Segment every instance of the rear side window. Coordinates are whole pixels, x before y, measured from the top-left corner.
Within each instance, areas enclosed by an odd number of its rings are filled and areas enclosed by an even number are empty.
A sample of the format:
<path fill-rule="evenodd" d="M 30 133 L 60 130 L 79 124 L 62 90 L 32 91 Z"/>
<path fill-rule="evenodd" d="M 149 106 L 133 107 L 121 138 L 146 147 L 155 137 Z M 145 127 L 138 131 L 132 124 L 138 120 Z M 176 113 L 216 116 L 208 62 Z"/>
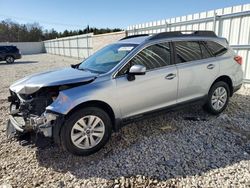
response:
<path fill-rule="evenodd" d="M 177 63 L 181 63 L 198 60 L 202 59 L 202 54 L 200 46 L 200 42 L 198 41 L 179 41 L 175 42 L 175 48 L 177 59 Z"/>
<path fill-rule="evenodd" d="M 201 50 L 203 59 L 210 58 L 210 57 L 214 57 L 213 53 L 212 55 L 211 52 L 210 53 L 202 41 L 200 44 L 200 46 Z"/>
<path fill-rule="evenodd" d="M 227 48 L 224 47 L 224 46 L 213 41 L 205 41 L 205 43 L 208 48 L 213 54 L 215 56 L 220 56 L 226 53 L 227 52 Z"/>
<path fill-rule="evenodd" d="M 144 65 L 148 71 L 149 70 L 150 70 L 162 67 L 167 66 L 171 64 L 171 54 L 170 47 L 169 43 L 159 43 L 161 44 L 156 44 L 148 47 L 144 49 L 135 56 L 131 61 L 131 66 L 134 65 Z"/>
<path fill-rule="evenodd" d="M 179 41 L 175 42 L 176 59 L 176 63 L 182 63 L 186 62 L 199 60 L 204 59 L 206 59 L 214 56 L 206 47 L 202 41 Z"/>

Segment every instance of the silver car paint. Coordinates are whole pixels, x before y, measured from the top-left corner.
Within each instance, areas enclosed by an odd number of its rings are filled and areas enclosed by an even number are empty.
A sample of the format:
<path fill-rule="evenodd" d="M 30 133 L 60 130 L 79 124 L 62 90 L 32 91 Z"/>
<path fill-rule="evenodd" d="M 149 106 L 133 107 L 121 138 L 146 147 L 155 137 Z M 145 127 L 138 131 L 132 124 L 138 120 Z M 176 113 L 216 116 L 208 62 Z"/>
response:
<path fill-rule="evenodd" d="M 161 108 L 165 106 L 176 104 L 177 88 L 177 84 L 178 80 L 179 79 L 175 78 L 171 80 L 166 79 L 166 76 L 170 74 L 177 74 L 177 70 L 175 65 L 173 65 L 168 67 L 147 71 L 145 75 L 140 76 L 136 76 L 135 80 L 129 82 L 125 75 L 115 79 L 116 81 L 116 91 L 119 103 L 121 107 L 122 117 L 124 118 L 138 114 L 157 109 Z"/>
<path fill-rule="evenodd" d="M 61 68 L 63 69 L 58 69 L 40 73 L 31 75 L 19 80 L 10 86 L 10 90 L 16 93 L 21 94 L 31 94 L 39 90 L 40 88 L 50 86 L 55 86 L 65 84 L 70 84 L 75 83 L 86 82 L 95 79 L 95 77 L 99 74 L 96 74 L 86 71 L 70 68 Z"/>
<path fill-rule="evenodd" d="M 116 77 L 117 72 L 132 58 L 139 52 L 146 47 L 155 43 L 180 40 L 214 40 L 226 45 L 224 39 L 207 38 L 193 37 L 175 38 L 150 41 L 145 37 L 139 37 L 139 38 L 120 41 L 117 43 L 134 43 L 139 44 L 134 50 L 109 72 L 101 75 L 97 75 L 89 73 L 81 72 L 77 75 L 81 78 L 75 78 L 72 73 L 63 75 L 72 81 L 73 79 L 85 81 L 97 77 L 94 81 L 86 85 L 81 86 L 62 91 L 54 102 L 45 109 L 66 115 L 71 110 L 80 104 L 91 101 L 102 101 L 109 105 L 113 110 L 116 118 L 123 118 L 177 103 L 198 97 L 206 95 L 213 81 L 220 76 L 227 75 L 232 79 L 234 87 L 242 82 L 242 73 L 241 66 L 236 63 L 233 59 L 234 54 L 231 49 L 226 55 L 221 57 L 191 62 L 185 64 L 173 65 L 154 70 L 147 71 L 145 75 L 136 76 L 135 81 L 128 81 L 125 76 L 121 77 Z M 27 87 L 26 84 L 29 83 L 36 88 L 41 87 L 50 83 L 47 79 L 43 82 L 39 81 L 37 85 L 32 82 L 31 83 L 32 77 L 29 77 L 30 83 L 22 80 L 10 87 L 12 91 L 17 91 L 17 87 Z M 169 73 L 173 73 L 177 76 L 171 80 L 164 79 Z M 216 64 L 215 69 L 211 70 L 207 70 L 207 65 L 211 63 Z M 58 79 L 58 83 L 67 82 L 66 79 L 62 80 Z"/>
<path fill-rule="evenodd" d="M 66 90 L 60 92 L 59 95 L 55 101 L 45 109 L 49 110 L 63 114 L 66 114 L 75 107 L 80 104 L 85 102 L 94 101 L 99 101 L 104 102 L 111 106 L 114 112 L 116 117 L 121 117 L 120 113 L 118 101 L 115 94 L 114 89 L 115 91 L 116 85 L 115 81 L 116 80 L 108 79 L 108 77 L 103 76 L 99 76 L 92 82 L 86 85 L 81 86 Z"/>
<path fill-rule="evenodd" d="M 213 58 L 209 58 L 212 60 L 200 60 L 186 63 L 180 64 L 177 65 L 178 75 L 178 93 L 177 102 L 182 102 L 193 99 L 197 98 L 202 97 L 207 93 L 210 87 L 219 74 L 219 65 L 215 65 L 215 69 L 209 69 L 206 67 L 210 64 L 214 64 Z"/>

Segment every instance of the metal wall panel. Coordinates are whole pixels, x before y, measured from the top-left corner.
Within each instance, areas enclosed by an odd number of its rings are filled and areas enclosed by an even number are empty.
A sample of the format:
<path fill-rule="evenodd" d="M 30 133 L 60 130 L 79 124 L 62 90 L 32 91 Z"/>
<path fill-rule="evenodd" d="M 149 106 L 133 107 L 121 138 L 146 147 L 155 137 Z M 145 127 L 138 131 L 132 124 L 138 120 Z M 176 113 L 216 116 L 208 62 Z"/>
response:
<path fill-rule="evenodd" d="M 213 10 L 205 12 L 197 13 L 185 16 L 150 22 L 133 25 L 127 27 L 127 31 L 128 35 L 141 34 L 151 34 L 158 33 L 166 31 L 203 30 L 211 30 L 215 31 L 218 36 L 227 38 L 230 44 L 234 48 L 237 53 L 243 57 L 243 61 L 244 79 L 246 82 L 250 82 L 250 4 L 243 5 L 235 6 L 221 9 Z"/>
<path fill-rule="evenodd" d="M 44 44 L 46 52 L 52 54 L 64 56 L 72 57 L 80 59 L 84 59 L 88 57 L 92 52 L 92 39 L 93 33 L 91 33 L 89 34 L 80 35 L 69 37 L 67 37 L 56 39 L 44 41 Z"/>

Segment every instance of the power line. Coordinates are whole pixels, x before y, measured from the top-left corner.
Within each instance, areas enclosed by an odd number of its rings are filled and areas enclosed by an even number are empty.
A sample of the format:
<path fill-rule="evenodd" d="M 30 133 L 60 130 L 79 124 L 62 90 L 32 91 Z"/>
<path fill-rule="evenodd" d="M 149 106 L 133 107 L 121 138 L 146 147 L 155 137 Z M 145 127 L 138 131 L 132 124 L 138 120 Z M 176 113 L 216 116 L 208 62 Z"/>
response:
<path fill-rule="evenodd" d="M 11 16 L 7 15 L 0 14 L 0 17 L 7 19 L 14 19 L 28 21 L 42 23 L 49 25 L 53 25 L 64 26 L 77 27 L 84 28 L 88 26 L 84 25 L 86 26 L 81 25 L 69 24 L 68 24 L 56 22 L 50 22 L 42 20 L 36 20 L 28 18 L 20 17 Z"/>

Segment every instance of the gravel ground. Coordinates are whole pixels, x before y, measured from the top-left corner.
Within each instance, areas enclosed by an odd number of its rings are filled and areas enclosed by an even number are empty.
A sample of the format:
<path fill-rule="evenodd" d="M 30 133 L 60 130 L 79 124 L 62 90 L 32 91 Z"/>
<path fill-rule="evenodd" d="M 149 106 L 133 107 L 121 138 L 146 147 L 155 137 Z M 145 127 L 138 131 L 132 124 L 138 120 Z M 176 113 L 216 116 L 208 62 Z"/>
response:
<path fill-rule="evenodd" d="M 32 73 L 57 67 L 67 66 L 78 62 L 78 60 L 57 56 L 44 54 L 38 55 L 25 56 L 14 64 L 7 66 L 4 62 L 0 63 L 1 86 L 0 95 L 0 110 L 1 114 L 0 121 L 0 187 L 79 187 L 199 187 L 250 187 L 250 88 L 243 88 L 234 95 L 226 111 L 218 117 L 208 115 L 198 106 L 193 106 L 174 112 L 170 112 L 153 118 L 127 125 L 118 132 L 113 134 L 109 143 L 97 153 L 88 157 L 78 157 L 62 151 L 52 144 L 48 144 L 43 147 L 35 147 L 31 144 L 23 146 L 16 140 L 7 140 L 5 134 L 5 126 L 8 116 L 8 103 L 6 99 L 8 95 L 8 87 L 14 81 Z"/>

